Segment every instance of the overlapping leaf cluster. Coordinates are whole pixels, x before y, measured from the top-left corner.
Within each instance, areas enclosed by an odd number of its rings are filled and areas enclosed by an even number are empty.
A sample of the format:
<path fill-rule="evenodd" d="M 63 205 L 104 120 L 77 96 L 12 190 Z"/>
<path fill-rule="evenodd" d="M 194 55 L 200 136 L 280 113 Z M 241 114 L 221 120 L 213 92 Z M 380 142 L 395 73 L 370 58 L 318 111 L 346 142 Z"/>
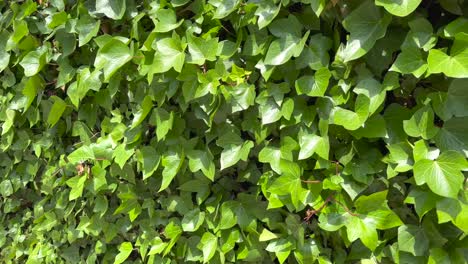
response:
<path fill-rule="evenodd" d="M 468 255 L 468 195 L 466 179 L 468 168 L 468 27 L 468 1 L 461 0 L 145 0 L 24 0 L 0 2 L 0 178 L 0 257 L 3 263 L 244 263 L 466 263 Z"/>

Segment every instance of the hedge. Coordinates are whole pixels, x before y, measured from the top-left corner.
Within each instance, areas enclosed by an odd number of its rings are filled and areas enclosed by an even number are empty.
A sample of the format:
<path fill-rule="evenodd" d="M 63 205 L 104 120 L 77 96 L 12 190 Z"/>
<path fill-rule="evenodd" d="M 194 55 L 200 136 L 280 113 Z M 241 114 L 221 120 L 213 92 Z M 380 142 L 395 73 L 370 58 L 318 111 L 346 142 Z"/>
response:
<path fill-rule="evenodd" d="M 59 0 L 0 0 L 0 258 L 2 263 L 390 263 L 464 263 L 468 262 L 468 2 L 461 0 Z"/>

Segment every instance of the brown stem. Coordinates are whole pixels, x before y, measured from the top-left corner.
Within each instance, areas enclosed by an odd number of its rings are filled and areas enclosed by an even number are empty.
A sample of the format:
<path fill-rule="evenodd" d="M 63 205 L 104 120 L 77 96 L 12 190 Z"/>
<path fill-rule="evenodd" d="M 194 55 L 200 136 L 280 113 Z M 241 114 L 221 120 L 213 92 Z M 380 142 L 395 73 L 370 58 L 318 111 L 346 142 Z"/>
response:
<path fill-rule="evenodd" d="M 347 206 L 342 203 L 334 198 L 335 197 L 332 197 L 332 201 L 336 203 L 342 207 L 346 212 L 353 216 L 357 216 L 359 215 L 355 213 L 348 209 Z"/>
<path fill-rule="evenodd" d="M 318 209 L 314 210 L 307 209 L 306 214 L 305 218 L 304 216 L 304 221 L 307 222 L 309 222 L 311 218 L 315 215 L 316 215 L 322 211 L 320 210 L 323 210 L 333 198 L 333 194 L 330 194 L 326 199 L 325 201 Z"/>

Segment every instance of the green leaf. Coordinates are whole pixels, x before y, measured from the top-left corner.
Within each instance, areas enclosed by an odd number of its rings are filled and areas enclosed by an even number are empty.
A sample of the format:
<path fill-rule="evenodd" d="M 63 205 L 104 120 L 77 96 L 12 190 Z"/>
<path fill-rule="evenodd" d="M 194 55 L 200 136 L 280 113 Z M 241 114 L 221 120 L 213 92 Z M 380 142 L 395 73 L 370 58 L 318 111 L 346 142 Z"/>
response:
<path fill-rule="evenodd" d="M 285 63 L 289 60 L 294 56 L 296 57 L 299 56 L 303 49 L 306 40 L 307 40 L 309 34 L 309 30 L 301 39 L 299 37 L 289 34 L 279 39 L 274 40 L 270 45 L 264 60 L 264 65 L 280 65 Z"/>
<path fill-rule="evenodd" d="M 376 5 L 378 6 L 382 6 L 390 13 L 397 16 L 403 17 L 407 16 L 411 13 L 416 10 L 417 6 L 418 7 L 422 0 L 376 0 Z"/>
<path fill-rule="evenodd" d="M 228 89 L 230 96 L 232 96 L 230 102 L 232 106 L 232 113 L 234 113 L 240 111 L 247 110 L 251 105 L 252 107 L 255 103 L 255 86 L 244 83 L 242 83 L 230 89 Z"/>
<path fill-rule="evenodd" d="M 76 28 L 79 34 L 79 44 L 78 46 L 80 47 L 88 43 L 92 38 L 96 36 L 99 30 L 100 26 L 100 20 L 96 20 L 94 19 L 90 16 L 86 14 L 87 15 L 80 16 L 80 19 L 77 21 Z"/>
<path fill-rule="evenodd" d="M 267 229 L 265 227 L 260 234 L 259 237 L 259 241 L 267 241 L 278 238 L 278 236 Z"/>
<path fill-rule="evenodd" d="M 48 51 L 47 46 L 41 46 L 41 47 L 33 51 L 31 51 L 27 54 L 24 57 L 19 64 L 21 65 L 24 70 L 24 75 L 28 77 L 35 75 L 41 71 L 43 67 L 47 64 L 48 60 Z"/>
<path fill-rule="evenodd" d="M 124 242 L 120 244 L 118 249 L 119 251 L 119 252 L 116 256 L 114 262 L 114 264 L 118 264 L 122 263 L 129 257 L 133 250 L 133 246 L 131 242 Z"/>
<path fill-rule="evenodd" d="M 330 71 L 326 68 L 321 68 L 316 72 L 314 76 L 304 76 L 298 79 L 295 83 L 296 90 L 298 94 L 305 94 L 309 96 L 317 96 L 319 97 L 324 96 L 326 90 L 328 86 L 329 80 L 331 76 Z"/>
<path fill-rule="evenodd" d="M 193 232 L 199 229 L 202 224 L 203 224 L 205 217 L 205 213 L 200 211 L 197 207 L 186 214 L 185 214 L 182 220 L 182 228 L 184 232 Z"/>
<path fill-rule="evenodd" d="M 195 172 L 201 170 L 206 177 L 212 181 L 214 180 L 215 172 L 215 165 L 213 161 L 213 157 L 210 152 L 206 151 L 198 150 L 192 150 L 187 153 L 187 155 L 189 159 L 189 167 L 192 172 Z"/>
<path fill-rule="evenodd" d="M 413 188 L 405 200 L 406 203 L 410 203 L 415 205 L 415 209 L 420 219 L 428 212 L 432 209 L 436 207 L 436 202 L 441 198 L 429 191 L 424 191 L 417 188 Z"/>
<path fill-rule="evenodd" d="M 64 101 L 60 98 L 56 96 L 53 96 L 50 98 L 54 100 L 54 104 L 52 106 L 48 115 L 47 122 L 49 125 L 49 126 L 53 127 L 59 120 L 64 112 L 67 106 L 66 102 Z"/>
<path fill-rule="evenodd" d="M 125 13 L 126 7 L 126 1 L 124 0 L 96 0 L 96 11 L 112 19 L 117 20 L 121 19 Z"/>
<path fill-rule="evenodd" d="M 239 145 L 229 145 L 225 147 L 221 154 L 220 163 L 221 167 L 220 169 L 222 170 L 231 166 L 235 165 L 239 160 L 243 160 L 246 161 L 248 157 L 250 150 L 250 149 L 254 147 L 254 143 L 253 142 L 249 140 Z"/>
<path fill-rule="evenodd" d="M 41 78 L 36 75 L 29 78 L 27 80 L 24 86 L 22 93 L 27 99 L 27 101 L 24 110 L 25 112 L 29 108 L 36 97 L 39 90 L 42 90 L 44 87 L 44 82 Z"/>
<path fill-rule="evenodd" d="M 106 43 L 103 47 L 98 50 L 94 64 L 97 69 L 103 69 L 104 73 L 105 81 L 109 81 L 112 76 L 123 66 L 132 59 L 132 55 L 129 48 L 124 43 L 117 39 L 112 39 Z"/>
<path fill-rule="evenodd" d="M 216 251 L 218 242 L 216 236 L 209 232 L 205 232 L 201 238 L 200 242 L 197 247 L 203 251 L 203 262 L 206 263 L 211 259 L 212 259 Z"/>
<path fill-rule="evenodd" d="M 468 95 L 466 92 L 466 87 L 468 84 L 468 79 L 456 79 L 451 82 L 448 90 L 447 97 L 445 103 L 445 108 L 452 113 L 455 117 L 464 117 L 468 116 L 468 106 L 466 103 L 468 99 Z"/>
<path fill-rule="evenodd" d="M 155 148 L 150 146 L 145 146 L 139 150 L 137 153 L 137 157 L 138 161 L 142 164 L 143 179 L 145 179 L 153 175 L 154 171 L 155 172 L 159 165 L 160 161 L 160 156 L 157 152 Z"/>
<path fill-rule="evenodd" d="M 437 49 L 430 49 L 428 56 L 427 61 L 429 68 L 429 73 L 442 73 L 449 77 L 458 78 L 468 78 L 468 49 L 466 44 L 468 41 L 468 34 L 460 33 L 462 36 L 458 38 L 456 38 L 452 47 L 450 56 L 442 51 Z M 461 50 L 455 49 L 459 46 Z"/>
<path fill-rule="evenodd" d="M 70 163 L 75 164 L 85 162 L 83 161 L 93 160 L 96 158 L 95 157 L 93 149 L 89 146 L 85 145 L 77 149 L 68 155 L 67 158 Z"/>
<path fill-rule="evenodd" d="M 3 180 L 0 184 L 0 193 L 3 197 L 7 197 L 13 194 L 14 192 L 13 186 L 10 180 Z"/>
<path fill-rule="evenodd" d="M 168 133 L 171 129 L 172 129 L 174 121 L 174 117 L 173 112 L 169 113 L 164 109 L 162 108 L 158 108 L 153 110 L 154 115 L 155 113 L 156 119 L 156 135 L 158 140 L 163 140 Z"/>
<path fill-rule="evenodd" d="M 299 142 L 300 146 L 301 150 L 300 150 L 298 159 L 300 160 L 309 158 L 310 157 L 315 153 L 317 153 L 319 157 L 324 158 L 322 159 L 328 160 L 329 152 L 329 146 L 328 139 L 314 134 L 304 134 L 300 137 Z"/>
<path fill-rule="evenodd" d="M 438 147 L 443 151 L 456 150 L 468 157 L 468 134 L 465 132 L 468 131 L 468 117 L 461 118 L 452 118 L 446 122 L 445 122 L 443 126 L 439 131 L 435 138 L 435 141 Z"/>
<path fill-rule="evenodd" d="M 426 183 L 433 192 L 444 197 L 450 197 L 457 198 L 459 191 L 463 189 L 463 185 L 464 177 L 461 171 L 468 168 L 468 163 L 462 155 L 454 151 L 446 151 L 441 154 L 436 161 L 425 159 L 423 159 L 416 162 L 414 166 L 414 176 L 417 184 L 420 185 Z"/>
<path fill-rule="evenodd" d="M 280 10 L 281 5 L 278 5 L 271 1 L 267 0 L 264 0 L 260 2 L 259 1 L 257 9 L 255 11 L 255 15 L 259 17 L 257 22 L 259 29 L 261 29 L 269 25 L 278 14 Z"/>
<path fill-rule="evenodd" d="M 405 74 L 412 74 L 418 78 L 422 76 L 426 71 L 428 67 L 425 61 L 423 60 L 421 52 L 419 49 L 404 49 L 398 56 L 396 60 L 390 69 L 390 70 Z"/>
<path fill-rule="evenodd" d="M 196 37 L 191 35 L 187 35 L 187 39 L 188 47 L 190 55 L 189 61 L 196 64 L 200 65 L 204 64 L 206 60 L 211 61 L 216 60 L 216 55 L 218 48 L 218 38 L 206 39 L 200 37 Z"/>
<path fill-rule="evenodd" d="M 70 193 L 69 194 L 69 201 L 71 201 L 81 197 L 83 193 L 85 183 L 87 178 L 85 177 L 87 176 L 74 176 L 66 181 L 66 183 L 71 189 Z"/>
<path fill-rule="evenodd" d="M 438 130 L 434 125 L 434 113 L 431 107 L 425 106 L 415 112 L 411 119 L 403 121 L 403 126 L 405 131 L 409 136 L 416 137 L 421 137 L 425 139 L 431 139 L 437 134 Z"/>
<path fill-rule="evenodd" d="M 350 130 L 355 130 L 362 126 L 364 124 L 366 117 L 363 117 L 359 115 L 359 114 L 349 110 L 341 108 L 342 107 L 335 107 L 333 113 L 333 123 L 339 125 L 343 126 L 345 129 Z"/>
<path fill-rule="evenodd" d="M 134 149 L 126 149 L 126 148 L 125 144 L 119 144 L 115 149 L 113 153 L 113 156 L 114 160 L 120 167 L 122 169 L 129 159 L 134 153 Z"/>
<path fill-rule="evenodd" d="M 173 68 L 178 72 L 180 72 L 185 61 L 185 52 L 186 44 L 182 44 L 179 38 L 165 38 L 155 42 L 154 46 L 156 53 L 153 59 L 153 63 L 150 72 L 153 74 L 166 72 Z"/>
<path fill-rule="evenodd" d="M 144 97 L 144 98 L 140 106 L 142 107 L 135 113 L 134 114 L 134 118 L 130 127 L 130 129 L 132 129 L 136 127 L 142 123 L 142 122 L 153 108 L 153 103 L 152 98 L 148 95 Z"/>
<path fill-rule="evenodd" d="M 181 19 L 178 23 L 174 10 L 170 9 L 160 9 L 155 12 L 154 16 L 155 20 L 154 19 L 155 25 L 155 32 L 167 32 L 175 29 L 181 25 L 183 21 L 183 19 Z"/>
<path fill-rule="evenodd" d="M 224 18 L 237 9 L 241 1 L 239 0 L 210 0 L 209 3 L 214 6 L 216 7 L 215 10 L 213 17 L 215 19 L 220 19 Z"/>
<path fill-rule="evenodd" d="M 372 251 L 376 249 L 378 245 L 378 234 L 375 225 L 372 220 L 373 219 L 368 218 L 356 217 L 350 217 L 347 226 L 347 233 L 348 239 L 352 242 L 358 239 L 360 239 L 364 245 Z"/>
<path fill-rule="evenodd" d="M 165 153 L 162 158 L 162 165 L 164 168 L 162 173 L 162 177 L 163 177 L 161 186 L 159 190 L 159 192 L 167 188 L 173 179 L 177 174 L 181 167 L 185 158 L 184 152 L 170 151 L 169 152 Z"/>
<path fill-rule="evenodd" d="M 408 252 L 416 256 L 425 256 L 429 247 L 428 238 L 425 233 L 424 229 L 418 226 L 410 225 L 403 225 L 398 228 L 398 247 L 400 251 Z"/>
<path fill-rule="evenodd" d="M 376 41 L 385 35 L 387 27 L 391 20 L 391 16 L 383 12 L 379 8 L 374 5 L 373 1 L 365 1 L 356 9 L 351 12 L 343 21 L 343 26 L 350 34 L 350 36 L 345 47 L 339 50 L 337 56 L 346 62 L 360 58 L 368 52 L 374 45 Z"/>

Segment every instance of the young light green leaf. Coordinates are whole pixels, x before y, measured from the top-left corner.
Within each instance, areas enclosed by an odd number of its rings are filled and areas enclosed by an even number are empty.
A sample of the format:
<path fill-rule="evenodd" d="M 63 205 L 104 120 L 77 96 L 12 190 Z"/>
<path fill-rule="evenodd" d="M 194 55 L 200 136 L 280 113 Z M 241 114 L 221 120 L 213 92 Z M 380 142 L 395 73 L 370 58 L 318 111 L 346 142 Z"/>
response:
<path fill-rule="evenodd" d="M 197 247 L 203 251 L 203 262 L 206 263 L 211 259 L 212 259 L 216 251 L 218 241 L 216 236 L 209 232 L 205 232 L 202 237 Z"/>
<path fill-rule="evenodd" d="M 56 96 L 55 96 L 50 97 L 54 100 L 54 103 L 51 108 L 47 119 L 47 123 L 52 127 L 58 122 L 65 110 L 67 106 L 67 103 L 60 98 Z"/>
<path fill-rule="evenodd" d="M 421 137 L 425 139 L 430 139 L 434 137 L 438 132 L 438 128 L 434 126 L 434 113 L 431 107 L 425 106 L 414 113 L 411 119 L 403 121 L 403 126 L 405 131 L 409 136 L 416 137 Z"/>
<path fill-rule="evenodd" d="M 116 256 L 114 262 L 114 264 L 118 264 L 122 263 L 129 257 L 133 250 L 133 246 L 131 242 L 124 242 L 120 244 L 119 248 L 119 252 Z"/>
<path fill-rule="evenodd" d="M 417 184 L 420 185 L 426 183 L 433 192 L 444 197 L 451 197 L 456 198 L 460 190 L 462 190 L 464 178 L 462 171 L 468 168 L 468 163 L 462 155 L 455 151 L 445 151 L 434 161 L 432 160 L 424 159 L 417 161 L 414 166 L 414 176 Z"/>
<path fill-rule="evenodd" d="M 300 160 L 309 158 L 310 157 L 315 153 L 316 153 L 322 158 L 328 160 L 329 152 L 329 143 L 327 139 L 314 134 L 304 134 L 300 137 L 299 142 L 300 146 L 301 150 L 300 150 L 298 159 Z"/>
<path fill-rule="evenodd" d="M 130 49 L 121 41 L 115 38 L 106 43 L 103 47 L 98 50 L 94 64 L 97 69 L 103 69 L 104 73 L 105 81 L 109 81 L 113 74 L 123 66 L 129 61 L 131 60 L 132 56 Z"/>
<path fill-rule="evenodd" d="M 159 190 L 159 192 L 167 188 L 180 169 L 184 161 L 185 157 L 184 153 L 183 152 L 173 151 L 168 151 L 170 152 L 164 154 L 162 158 L 162 165 L 164 168 L 162 174 L 162 181 L 161 186 Z"/>
<path fill-rule="evenodd" d="M 94 152 L 92 148 L 90 146 L 84 145 L 74 151 L 67 156 L 68 161 L 73 164 L 75 164 L 90 160 L 94 160 L 95 158 Z"/>
<path fill-rule="evenodd" d="M 416 10 L 417 6 L 418 7 L 422 0 L 376 0 L 376 5 L 378 6 L 382 6 L 390 13 L 397 16 L 403 17 L 407 16 L 411 13 Z"/>

